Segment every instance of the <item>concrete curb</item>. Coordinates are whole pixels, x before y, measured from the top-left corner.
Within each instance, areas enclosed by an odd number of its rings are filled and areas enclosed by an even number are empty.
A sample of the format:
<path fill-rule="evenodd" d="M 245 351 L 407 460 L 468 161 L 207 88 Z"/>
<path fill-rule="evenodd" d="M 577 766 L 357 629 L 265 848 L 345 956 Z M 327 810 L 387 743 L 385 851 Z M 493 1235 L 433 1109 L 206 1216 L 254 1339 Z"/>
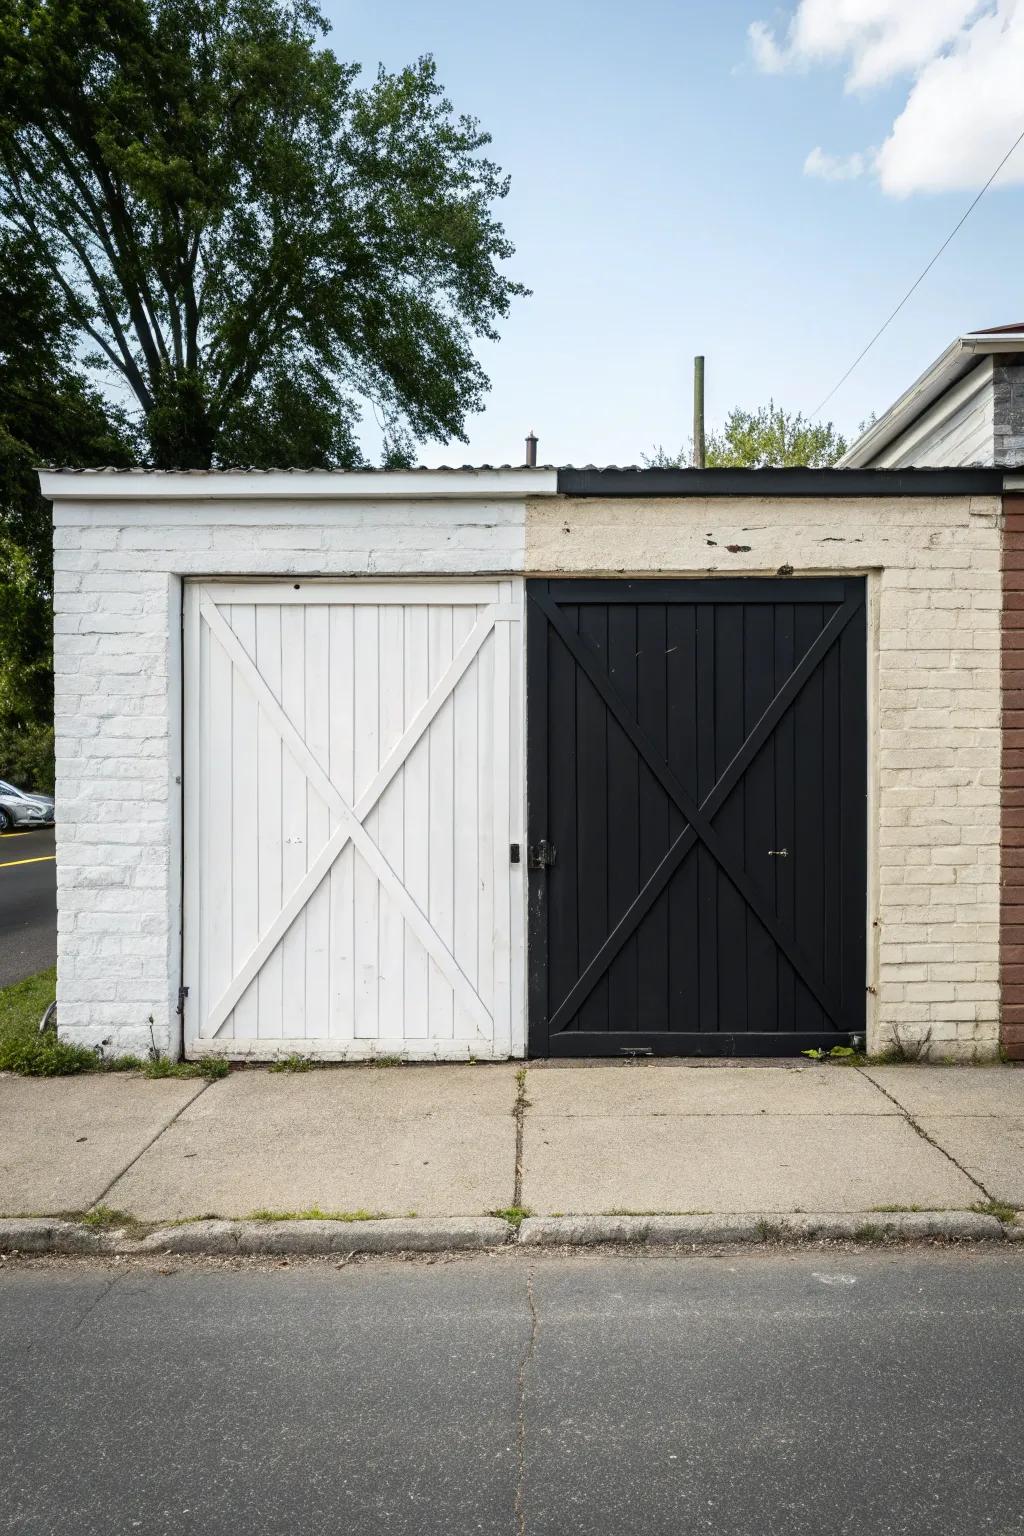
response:
<path fill-rule="evenodd" d="M 606 1244 L 754 1243 L 763 1239 L 757 1216 L 672 1215 L 628 1216 L 577 1215 L 561 1217 L 528 1217 L 523 1220 L 518 1236 L 519 1243 L 526 1246 L 582 1246 Z"/>
<path fill-rule="evenodd" d="M 73 1221 L 45 1218 L 0 1218 L 0 1252 L 121 1255 L 185 1254 L 216 1256 L 371 1254 L 472 1251 L 502 1247 L 515 1235 L 506 1220 L 490 1217 L 475 1218 L 387 1219 L 350 1222 L 323 1220 L 296 1221 L 204 1220 L 157 1228 L 140 1237 L 127 1228 L 92 1229 Z"/>
<path fill-rule="evenodd" d="M 223 1256 L 312 1256 L 479 1251 L 512 1245 L 527 1247 L 585 1247 L 606 1244 L 644 1246 L 777 1243 L 795 1245 L 821 1239 L 898 1242 L 920 1239 L 1024 1241 L 1024 1221 L 1003 1224 L 993 1216 L 963 1211 L 798 1215 L 693 1215 L 525 1217 L 518 1231 L 502 1218 L 491 1217 L 381 1219 L 353 1222 L 322 1220 L 299 1221 L 203 1220 L 156 1228 L 141 1236 L 126 1228 L 91 1228 L 63 1218 L 0 1218 L 0 1253 L 120 1256 L 170 1255 Z"/>
<path fill-rule="evenodd" d="M 769 1214 L 764 1216 L 590 1216 L 525 1218 L 520 1229 L 519 1243 L 531 1246 L 569 1246 L 602 1244 L 661 1244 L 684 1243 L 706 1245 L 768 1241 L 797 1243 L 817 1239 L 903 1240 L 931 1237 L 954 1239 L 1001 1239 L 1009 1233 L 995 1217 L 972 1212 L 939 1211 L 931 1212 L 826 1214 L 808 1215 Z"/>

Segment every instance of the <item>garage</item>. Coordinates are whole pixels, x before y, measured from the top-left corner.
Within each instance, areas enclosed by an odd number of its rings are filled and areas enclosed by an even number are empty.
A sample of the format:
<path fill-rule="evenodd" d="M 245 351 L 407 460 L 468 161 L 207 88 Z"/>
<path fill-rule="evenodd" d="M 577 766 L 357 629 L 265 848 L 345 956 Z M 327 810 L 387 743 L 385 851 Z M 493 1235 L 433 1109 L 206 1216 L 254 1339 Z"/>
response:
<path fill-rule="evenodd" d="M 867 781 L 865 600 L 863 580 L 751 580 L 563 580 L 528 582 L 529 816 L 531 849 L 530 1050 L 532 1055 L 775 1054 L 847 1043 L 865 1030 L 866 814 Z"/>
<path fill-rule="evenodd" d="M 511 582 L 278 582 L 189 582 L 185 592 L 185 968 L 191 983 L 183 1001 L 187 1052 L 258 1056 L 289 1053 L 506 1057 L 521 1045 L 522 867 L 510 861 L 510 844 L 521 836 L 521 587 Z"/>
<path fill-rule="evenodd" d="M 1003 726 L 1002 473 L 988 469 L 812 470 L 561 469 L 527 466 L 404 469 L 44 472 L 40 485 L 54 505 L 59 1030 L 64 1039 L 107 1053 L 218 1055 L 243 1060 L 456 1060 L 637 1054 L 787 1056 L 863 1036 L 869 1052 L 903 1045 L 952 1059 L 990 1058 L 999 1046 L 1002 979 L 1017 978 L 1021 912 L 1004 875 L 1019 863 L 1018 827 L 1002 824 L 1003 750 L 1017 751 Z"/>

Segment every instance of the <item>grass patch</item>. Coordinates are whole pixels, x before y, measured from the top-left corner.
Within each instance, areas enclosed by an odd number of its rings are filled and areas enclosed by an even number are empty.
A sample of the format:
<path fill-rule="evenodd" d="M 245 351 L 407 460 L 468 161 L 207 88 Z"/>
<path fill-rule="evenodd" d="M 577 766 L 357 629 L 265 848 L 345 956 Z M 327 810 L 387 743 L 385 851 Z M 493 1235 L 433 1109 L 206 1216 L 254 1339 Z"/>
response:
<path fill-rule="evenodd" d="M 397 1054 L 382 1054 L 373 1056 L 369 1060 L 368 1065 L 373 1068 L 387 1068 L 400 1067 L 403 1063 L 403 1058 Z"/>
<path fill-rule="evenodd" d="M 770 1243 L 782 1241 L 783 1229 L 781 1225 L 762 1217 L 756 1221 L 755 1226 L 761 1242 Z"/>
<path fill-rule="evenodd" d="M 884 1228 L 878 1224 L 870 1223 L 864 1223 L 855 1229 L 853 1235 L 853 1241 L 872 1243 L 884 1242 L 886 1236 Z"/>
<path fill-rule="evenodd" d="M 299 1221 L 312 1221 L 317 1220 L 344 1223 L 350 1223 L 386 1219 L 385 1213 L 362 1210 L 350 1211 L 326 1211 L 314 1206 L 303 1210 L 289 1211 L 280 1211 L 264 1209 L 252 1211 L 247 1219 L 264 1222 Z"/>
<path fill-rule="evenodd" d="M 884 1214 L 909 1213 L 917 1213 L 922 1211 L 926 1208 L 916 1204 L 907 1205 L 895 1204 L 884 1204 L 870 1207 L 871 1213 Z"/>
<path fill-rule="evenodd" d="M 288 1072 L 293 1073 L 310 1071 L 314 1063 L 307 1057 L 302 1056 L 297 1053 L 292 1053 L 270 1064 L 269 1072 L 280 1073 Z"/>
<path fill-rule="evenodd" d="M 228 1061 L 221 1057 L 209 1056 L 193 1062 L 187 1061 L 174 1061 L 165 1057 L 157 1057 L 147 1062 L 138 1062 L 145 1076 L 152 1079 L 163 1078 L 193 1079 L 202 1077 L 212 1081 L 224 1078 L 229 1074 L 230 1068 Z M 119 1058 L 122 1062 L 127 1058 Z"/>
<path fill-rule="evenodd" d="M 1018 1212 L 1015 1207 L 1004 1202 L 996 1200 L 972 1204 L 971 1210 L 976 1213 L 986 1215 L 993 1216 L 1002 1223 L 1007 1224 L 1013 1223 Z"/>
<path fill-rule="evenodd" d="M 520 1228 L 524 1219 L 533 1214 L 529 1208 L 518 1206 L 510 1206 L 510 1207 L 493 1210 L 490 1214 L 509 1223 L 516 1231 Z"/>
<path fill-rule="evenodd" d="M 99 1203 L 83 1213 L 77 1218 L 82 1225 L 97 1230 L 109 1230 L 115 1228 L 123 1228 L 132 1230 L 146 1226 L 129 1213 Z"/>
<path fill-rule="evenodd" d="M 105 1058 L 100 1050 L 60 1040 L 55 1032 L 38 1033 L 39 1022 L 56 995 L 56 969 L 52 968 L 0 990 L 0 1071 L 10 1071 L 23 1075 L 49 1077 L 87 1073 L 141 1071 L 146 1077 L 219 1078 L 228 1074 L 230 1064 L 222 1058 L 209 1057 L 195 1063 L 175 1062 L 163 1057 L 147 1060 L 133 1054 Z"/>

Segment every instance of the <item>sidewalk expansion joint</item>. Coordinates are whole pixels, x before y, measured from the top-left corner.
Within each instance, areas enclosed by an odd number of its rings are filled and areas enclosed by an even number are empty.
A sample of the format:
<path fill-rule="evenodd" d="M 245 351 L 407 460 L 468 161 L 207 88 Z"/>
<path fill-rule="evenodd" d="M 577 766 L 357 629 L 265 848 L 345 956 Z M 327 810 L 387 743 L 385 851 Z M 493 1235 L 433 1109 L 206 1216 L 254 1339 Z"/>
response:
<path fill-rule="evenodd" d="M 89 1210 L 99 1206 L 114 1187 L 152 1147 L 190 1106 L 196 1103 L 203 1093 L 213 1086 L 214 1080 L 209 1078 L 190 1099 L 186 1101 L 155 1133 L 148 1141 L 108 1183 L 91 1204 Z"/>
<path fill-rule="evenodd" d="M 974 1175 L 926 1131 L 899 1100 L 858 1066 L 854 1069 L 880 1093 L 895 1106 L 901 1116 L 917 1135 L 944 1157 L 978 1189 L 988 1203 L 992 1203 L 993 1197 L 979 1179 Z"/>
<path fill-rule="evenodd" d="M 514 1210 L 521 1209 L 522 1199 L 524 1127 L 525 1113 L 528 1106 L 526 1098 L 526 1087 L 527 1069 L 524 1064 L 516 1073 L 517 1092 L 513 1113 L 516 1127 L 513 1193 L 511 1205 Z"/>

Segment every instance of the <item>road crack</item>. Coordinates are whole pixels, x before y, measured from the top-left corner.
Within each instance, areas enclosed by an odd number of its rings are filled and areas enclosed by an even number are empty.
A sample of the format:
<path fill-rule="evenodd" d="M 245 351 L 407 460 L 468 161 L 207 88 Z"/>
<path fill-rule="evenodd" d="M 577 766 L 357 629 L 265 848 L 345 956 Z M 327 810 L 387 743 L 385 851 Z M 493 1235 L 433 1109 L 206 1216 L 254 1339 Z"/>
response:
<path fill-rule="evenodd" d="M 526 1395 L 528 1374 L 535 1351 L 539 1328 L 539 1322 L 534 1291 L 534 1273 L 532 1268 L 527 1271 L 526 1292 L 530 1323 L 530 1330 L 526 1346 L 518 1366 L 515 1437 L 516 1461 L 517 1465 L 514 1509 L 517 1536 L 526 1536 L 525 1495 L 526 1455 Z"/>

